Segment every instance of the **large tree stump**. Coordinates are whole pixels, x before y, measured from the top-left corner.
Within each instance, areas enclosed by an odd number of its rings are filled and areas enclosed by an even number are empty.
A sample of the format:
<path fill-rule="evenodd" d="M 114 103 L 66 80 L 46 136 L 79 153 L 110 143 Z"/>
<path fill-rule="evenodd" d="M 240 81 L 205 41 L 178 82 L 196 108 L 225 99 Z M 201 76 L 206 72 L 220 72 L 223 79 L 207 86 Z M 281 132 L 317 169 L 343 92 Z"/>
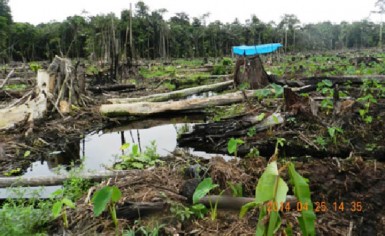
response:
<path fill-rule="evenodd" d="M 234 75 L 234 81 L 237 86 L 243 83 L 247 83 L 250 87 L 250 89 L 259 89 L 267 86 L 270 82 L 269 76 L 264 69 L 262 62 L 259 56 L 257 55 L 252 57 L 241 57 L 237 59 Z"/>
<path fill-rule="evenodd" d="M 68 112 L 70 109 L 72 104 L 80 106 L 86 106 L 85 99 L 85 91 L 82 85 L 83 83 L 82 78 L 78 77 L 76 73 L 76 66 L 74 67 L 69 59 L 57 57 L 56 55 L 54 59 L 48 69 L 50 76 L 51 83 L 53 91 L 52 93 L 54 97 L 54 106 L 57 110 L 60 103 L 60 112 Z"/>

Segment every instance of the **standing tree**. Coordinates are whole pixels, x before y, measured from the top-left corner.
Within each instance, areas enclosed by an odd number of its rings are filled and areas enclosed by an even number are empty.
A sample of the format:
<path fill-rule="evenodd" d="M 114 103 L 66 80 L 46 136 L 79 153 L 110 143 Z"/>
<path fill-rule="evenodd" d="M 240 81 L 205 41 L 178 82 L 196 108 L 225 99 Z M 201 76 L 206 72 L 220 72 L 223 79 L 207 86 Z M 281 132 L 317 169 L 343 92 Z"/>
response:
<path fill-rule="evenodd" d="M 9 39 L 10 29 L 11 31 L 12 17 L 10 8 L 8 5 L 8 0 L 0 0 L 0 60 L 4 61 L 9 59 L 8 53 L 7 52 L 10 45 L 7 43 L 10 43 Z"/>
<path fill-rule="evenodd" d="M 376 10 L 372 11 L 371 13 L 379 14 L 381 17 L 380 26 L 379 35 L 379 39 L 378 46 L 381 47 L 382 47 L 382 42 L 383 26 L 383 22 L 382 18 L 385 13 L 385 0 L 377 0 L 377 2 L 375 4 Z"/>
<path fill-rule="evenodd" d="M 298 29 L 300 22 L 298 18 L 295 15 L 291 14 L 285 14 L 282 18 L 281 22 L 278 24 L 278 28 L 283 29 L 285 34 L 284 35 L 284 40 L 285 50 L 287 50 L 289 45 L 288 44 L 288 33 L 290 33 L 292 40 L 292 47 L 294 50 L 295 46 L 295 40 L 296 42 L 295 34 L 297 29 Z"/>

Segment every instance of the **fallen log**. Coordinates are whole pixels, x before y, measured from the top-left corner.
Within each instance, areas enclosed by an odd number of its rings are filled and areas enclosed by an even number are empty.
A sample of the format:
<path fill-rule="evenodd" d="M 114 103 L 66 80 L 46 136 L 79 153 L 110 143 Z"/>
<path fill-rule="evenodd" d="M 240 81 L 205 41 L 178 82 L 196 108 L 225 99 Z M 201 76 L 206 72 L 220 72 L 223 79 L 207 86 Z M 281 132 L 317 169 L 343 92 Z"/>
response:
<path fill-rule="evenodd" d="M 199 114 L 193 115 L 195 114 L 193 114 L 188 116 L 188 121 L 186 121 L 186 116 L 182 116 L 170 117 L 171 116 L 163 117 L 158 117 L 155 119 L 142 119 L 131 122 L 129 124 L 118 126 L 115 125 L 114 127 L 108 128 L 102 130 L 104 134 L 107 133 L 124 132 L 129 130 L 140 129 L 146 129 L 157 126 L 164 125 L 168 125 L 171 123 L 170 122 L 174 124 L 190 122 L 188 123 L 203 123 L 204 121 L 204 117 Z"/>
<path fill-rule="evenodd" d="M 37 77 L 37 85 L 35 88 L 34 93 L 36 96 L 32 99 L 28 99 L 28 101 L 23 104 L 6 108 L 0 110 L 0 117 L 2 117 L 0 121 L 0 130 L 5 130 L 10 129 L 16 126 L 16 125 L 25 121 L 32 122 L 33 120 L 42 118 L 45 114 L 47 110 L 47 104 L 48 104 L 46 96 L 50 93 L 49 89 L 50 85 L 50 81 L 49 74 L 43 70 L 39 70 Z"/>
<path fill-rule="evenodd" d="M 218 209 L 239 210 L 246 204 L 255 201 L 255 198 L 245 197 L 220 196 L 218 195 L 209 195 L 200 199 L 199 202 L 200 203 L 208 207 L 209 207 L 214 204 L 217 204 Z M 291 209 L 296 209 L 296 205 L 297 201 L 296 197 L 291 195 L 287 195 L 285 204 L 286 203 L 290 203 Z M 278 206 L 278 211 L 280 207 L 281 206 Z"/>
<path fill-rule="evenodd" d="M 350 82 L 354 84 L 362 84 L 364 80 L 369 79 L 374 80 L 372 79 L 377 80 L 382 83 L 385 83 L 385 75 L 363 75 L 361 76 L 354 75 L 350 76 L 316 76 L 301 78 L 300 81 L 307 85 L 318 85 L 316 84 L 323 81 L 321 80 L 329 80 L 333 82 L 333 84 L 338 83 L 338 84 L 342 84 L 349 81 Z"/>
<path fill-rule="evenodd" d="M 166 209 L 169 205 L 164 202 L 126 202 L 122 205 L 117 207 L 117 215 L 119 218 L 132 219 L 145 216 L 159 212 Z M 218 209 L 230 210 L 234 210 L 239 211 L 245 204 L 250 203 L 255 201 L 255 198 L 245 197 L 219 196 L 220 195 L 211 195 L 203 197 L 198 202 L 210 208 L 213 204 L 217 204 Z M 291 195 L 287 195 L 285 205 L 286 207 L 286 203 L 290 203 L 290 209 L 297 209 L 297 201 L 296 197 Z M 273 206 L 272 204 L 267 207 L 270 209 L 275 209 L 279 210 L 281 206 Z"/>
<path fill-rule="evenodd" d="M 88 91 L 89 90 L 95 93 L 101 93 L 105 91 L 120 91 L 128 89 L 132 90 L 136 88 L 137 87 L 133 84 L 113 84 L 111 85 L 102 85 L 98 86 L 88 87 Z"/>
<path fill-rule="evenodd" d="M 256 115 L 249 115 L 219 122 L 195 125 L 192 132 L 181 134 L 177 141 L 179 147 L 192 147 L 198 150 L 213 152 L 220 151 L 225 146 L 227 147 L 227 141 L 232 137 L 245 136 L 249 128 L 253 126 L 256 132 L 259 132 L 284 123 L 285 119 L 284 115 L 280 113 L 273 113 L 262 120 Z M 227 151 L 223 152 L 227 154 Z"/>
<path fill-rule="evenodd" d="M 191 88 L 175 91 L 167 93 L 157 94 L 136 98 L 132 98 L 108 99 L 108 101 L 114 104 L 132 103 L 137 102 L 158 102 L 170 100 L 172 99 L 183 98 L 191 95 L 209 91 L 220 91 L 225 89 L 232 85 L 234 83 L 231 81 L 228 81 L 224 82 L 208 85 L 199 86 Z"/>
<path fill-rule="evenodd" d="M 54 186 L 63 184 L 63 182 L 71 178 L 72 176 L 68 174 L 62 175 L 49 176 L 35 177 L 6 177 L 0 178 L 0 188 L 13 187 L 26 187 L 47 186 Z M 107 178 L 112 178 L 125 176 L 129 174 L 134 174 L 140 172 L 137 170 L 131 170 L 129 171 L 105 171 L 94 173 L 88 173 L 80 174 L 76 177 L 83 179 L 86 179 L 96 181 L 100 181 Z"/>
<path fill-rule="evenodd" d="M 224 94 L 206 98 L 199 98 L 188 100 L 175 101 L 161 102 L 142 102 L 127 104 L 105 104 L 100 107 L 100 113 L 105 116 L 111 117 L 124 116 L 143 116 L 167 112 L 178 112 L 190 110 L 200 109 L 212 106 L 216 106 L 232 104 L 241 102 L 245 100 L 245 97 L 242 91 L 232 93 Z M 255 92 L 254 90 L 250 90 L 245 92 L 246 96 L 249 97 L 253 96 Z"/>
<path fill-rule="evenodd" d="M 5 79 L 0 86 L 0 89 L 2 89 L 7 83 L 11 76 L 14 72 L 14 69 L 12 69 L 6 77 Z"/>

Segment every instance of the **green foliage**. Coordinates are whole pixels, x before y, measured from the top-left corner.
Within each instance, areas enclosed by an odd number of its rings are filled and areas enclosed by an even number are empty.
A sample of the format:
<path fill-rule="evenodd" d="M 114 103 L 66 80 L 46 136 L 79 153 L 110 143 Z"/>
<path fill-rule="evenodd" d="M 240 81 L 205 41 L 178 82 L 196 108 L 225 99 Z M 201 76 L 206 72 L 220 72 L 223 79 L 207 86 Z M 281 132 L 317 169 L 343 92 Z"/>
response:
<path fill-rule="evenodd" d="M 30 156 L 31 152 L 32 151 L 27 150 L 24 154 L 23 157 L 26 158 Z"/>
<path fill-rule="evenodd" d="M 140 225 L 140 221 L 138 220 L 137 219 L 134 223 L 134 226 L 124 231 L 122 235 L 125 236 L 134 236 L 139 235 L 152 236 L 156 236 L 161 235 L 161 229 L 167 225 L 161 224 L 157 224 L 154 226 L 146 226 Z"/>
<path fill-rule="evenodd" d="M 193 203 L 196 204 L 198 203 L 201 198 L 205 196 L 212 190 L 218 187 L 218 185 L 213 183 L 211 178 L 205 178 L 197 187 L 193 195 Z"/>
<path fill-rule="evenodd" d="M 247 132 L 247 136 L 252 137 L 256 135 L 256 128 L 254 127 L 250 127 Z"/>
<path fill-rule="evenodd" d="M 237 155 L 238 146 L 244 144 L 244 141 L 238 138 L 236 139 L 232 138 L 228 141 L 228 145 L 227 149 L 229 154 L 233 154 L 233 152 L 236 157 Z"/>
<path fill-rule="evenodd" d="M 322 82 L 317 83 L 317 91 L 322 92 L 320 93 L 328 97 L 326 98 L 321 101 L 321 107 L 323 108 L 328 112 L 333 109 L 333 105 L 332 98 L 334 93 L 332 81 L 328 80 L 322 80 Z"/>
<path fill-rule="evenodd" d="M 205 205 L 204 205 L 200 203 L 196 204 L 194 204 L 190 209 L 197 218 L 201 219 L 205 218 L 204 217 L 208 212 L 208 210 Z"/>
<path fill-rule="evenodd" d="M 259 207 L 259 215 L 256 232 L 256 235 L 265 236 L 273 236 L 280 229 L 281 223 L 281 218 L 279 212 L 283 210 L 286 203 L 286 197 L 289 189 L 287 184 L 280 176 L 278 169 L 277 161 L 273 159 L 267 166 L 264 172 L 258 181 L 256 188 L 255 201 L 246 204 L 241 208 L 240 217 L 242 217 L 252 208 Z M 288 168 L 290 178 L 290 182 L 293 187 L 294 193 L 298 200 L 303 206 L 301 210 L 301 217 L 298 218 L 303 235 L 315 235 L 315 228 L 314 224 L 316 217 L 314 213 L 310 195 L 310 190 L 306 179 L 305 179 L 295 171 L 294 165 L 291 163 L 287 163 L 282 170 Z M 277 141 L 275 154 L 272 156 L 276 156 L 278 151 L 277 148 L 279 145 L 283 145 L 283 139 Z M 285 230 L 290 231 L 291 226 Z"/>
<path fill-rule="evenodd" d="M 197 187 L 193 195 L 193 202 L 195 205 L 198 204 L 199 200 L 205 196 L 212 190 L 218 187 L 219 185 L 213 183 L 211 178 L 205 178 Z M 215 220 L 217 216 L 217 207 L 218 201 L 216 201 L 213 207 L 211 200 L 210 203 L 210 210 L 211 220 Z M 203 207 L 205 206 L 201 205 L 200 205 L 195 207 L 194 212 L 201 212 L 197 215 L 202 216 L 205 211 Z M 224 192 L 222 191 L 220 195 Z"/>
<path fill-rule="evenodd" d="M 272 235 L 280 228 L 281 220 L 277 210 L 268 211 L 268 205 L 263 203 L 269 202 L 271 204 L 279 206 L 285 202 L 288 189 L 288 187 L 284 180 L 280 177 L 278 172 L 277 161 L 272 161 L 274 162 L 269 163 L 261 177 L 258 182 L 256 189 L 256 195 L 255 202 L 249 203 L 242 207 L 240 214 L 241 218 L 245 215 L 249 208 L 258 206 L 260 210 L 259 220 L 257 226 L 256 235 Z M 263 219 L 269 214 L 269 220 L 268 225 Z"/>
<path fill-rule="evenodd" d="M 19 168 L 12 169 L 8 171 L 3 172 L 3 175 L 8 177 L 11 176 L 16 176 L 21 174 L 22 173 L 22 169 L 18 167 Z"/>
<path fill-rule="evenodd" d="M 147 146 L 142 154 L 139 150 L 139 146 L 137 144 L 133 144 L 132 147 L 130 154 L 126 152 L 122 155 L 118 157 L 122 160 L 122 161 L 114 165 L 114 168 L 119 170 L 130 169 L 145 169 L 155 165 L 158 163 L 162 163 L 163 162 L 159 160 L 159 154 L 158 156 L 156 148 L 157 149 L 155 141 L 152 141 L 150 146 Z M 121 150 L 127 150 L 131 145 L 128 143 L 121 145 Z"/>
<path fill-rule="evenodd" d="M 251 148 L 249 152 L 246 156 L 247 157 L 251 158 L 255 158 L 260 156 L 260 153 L 258 149 L 256 148 Z"/>
<path fill-rule="evenodd" d="M 272 97 L 276 98 L 281 97 L 283 96 L 283 92 L 284 90 L 282 86 L 272 83 L 262 89 L 259 89 L 255 91 L 255 96 L 259 99 L 257 100 L 261 100 L 265 98 Z"/>
<path fill-rule="evenodd" d="M 317 136 L 315 142 L 319 145 L 320 145 L 324 150 L 325 148 L 327 144 L 327 143 L 323 137 L 321 136 Z"/>
<path fill-rule="evenodd" d="M 114 223 L 117 228 L 118 226 L 118 222 L 116 214 L 116 210 L 115 206 L 116 204 L 120 199 L 122 195 L 120 190 L 115 186 L 104 186 L 104 187 L 95 192 L 93 197 L 92 199 L 94 215 L 97 217 L 98 216 L 104 211 L 108 208 L 109 211 Z"/>
<path fill-rule="evenodd" d="M 311 235 L 309 236 L 315 235 L 315 224 L 316 216 L 313 210 L 313 206 L 310 194 L 310 189 L 308 184 L 308 180 L 302 177 L 295 169 L 294 164 L 289 163 L 288 170 L 291 182 L 294 187 L 293 191 L 297 199 L 304 207 L 301 212 L 301 217 L 298 218 L 303 235 Z"/>
<path fill-rule="evenodd" d="M 88 190 L 92 185 L 91 181 L 83 178 L 77 177 L 77 174 L 71 174 L 71 177 L 63 183 L 63 193 L 62 195 L 72 200 L 73 201 L 77 201 L 82 195 L 88 191 Z"/>
<path fill-rule="evenodd" d="M 22 84 L 23 83 L 19 84 L 13 84 L 5 85 L 3 88 L 3 90 L 7 90 L 20 91 L 24 90 L 28 88 L 28 85 L 26 84 Z"/>
<path fill-rule="evenodd" d="M 237 183 L 227 182 L 227 184 L 230 188 L 232 192 L 232 196 L 235 197 L 243 197 L 243 188 L 241 183 Z"/>
<path fill-rule="evenodd" d="M 194 211 L 190 209 L 190 208 L 178 203 L 174 204 L 172 204 L 170 208 L 171 213 L 173 213 L 178 220 L 182 222 L 189 219 L 194 215 Z M 199 212 L 198 214 L 200 214 Z"/>
<path fill-rule="evenodd" d="M 328 133 L 334 144 L 335 146 L 337 143 L 337 137 L 343 134 L 343 130 L 342 128 L 333 126 L 334 127 L 328 127 Z"/>
<path fill-rule="evenodd" d="M 173 91 L 174 90 L 176 89 L 176 85 L 169 82 L 165 82 L 164 84 L 163 82 L 163 86 L 169 90 Z"/>
<path fill-rule="evenodd" d="M 52 207 L 52 213 L 54 218 L 56 218 L 61 215 L 62 215 L 63 220 L 63 224 L 65 228 L 68 228 L 68 222 L 66 208 L 67 207 L 74 209 L 75 207 L 75 205 L 70 199 L 66 198 L 62 198 L 62 199 L 54 203 Z M 64 209 L 63 207 L 64 204 Z"/>
<path fill-rule="evenodd" d="M 96 75 L 98 74 L 100 70 L 99 69 L 96 65 L 90 65 L 86 67 L 86 69 L 85 73 L 88 75 Z"/>
<path fill-rule="evenodd" d="M 53 220 L 51 209 L 52 205 L 50 201 L 36 200 L 40 197 L 38 192 L 41 192 L 41 188 L 34 193 L 32 198 L 25 200 L 24 197 L 24 192 L 14 189 L 13 190 L 9 189 L 15 197 L 16 196 L 21 198 L 17 199 L 8 199 L 2 204 L 0 212 L 0 220 L 1 224 L 0 231 L 0 235 L 32 235 L 45 234 L 45 228 L 47 224 Z"/>
<path fill-rule="evenodd" d="M 42 68 L 40 64 L 36 62 L 30 62 L 29 65 L 30 69 L 34 72 L 37 73 L 38 70 Z"/>
<path fill-rule="evenodd" d="M 226 58 L 223 58 L 220 64 L 218 64 L 214 65 L 212 73 L 214 75 L 224 75 L 232 73 L 233 67 L 233 63 L 231 58 L 224 57 Z"/>
<path fill-rule="evenodd" d="M 214 117 L 211 119 L 214 121 L 219 121 L 223 119 L 232 117 L 243 113 L 246 109 L 244 105 L 242 104 L 234 104 L 230 106 L 228 106 L 217 108 L 211 108 L 214 110 L 212 111 L 209 109 L 208 113 L 209 112 L 210 112 L 214 114 Z"/>

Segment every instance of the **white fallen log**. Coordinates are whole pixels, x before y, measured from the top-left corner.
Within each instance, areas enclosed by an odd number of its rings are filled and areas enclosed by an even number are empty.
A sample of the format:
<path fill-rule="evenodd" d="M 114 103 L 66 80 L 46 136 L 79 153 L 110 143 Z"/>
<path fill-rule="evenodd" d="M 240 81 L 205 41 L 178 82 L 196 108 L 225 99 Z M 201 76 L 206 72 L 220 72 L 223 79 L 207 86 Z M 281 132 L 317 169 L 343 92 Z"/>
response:
<path fill-rule="evenodd" d="M 199 86 L 191 88 L 181 90 L 173 91 L 168 93 L 156 94 L 151 95 L 137 98 L 120 98 L 108 99 L 109 102 L 115 104 L 131 103 L 138 102 L 157 102 L 166 101 L 172 99 L 180 98 L 184 98 L 188 96 L 204 92 L 211 91 L 218 91 L 223 90 L 227 88 L 233 84 L 233 81 L 226 81 L 224 82 L 207 85 Z"/>
<path fill-rule="evenodd" d="M 47 186 L 54 186 L 63 184 L 63 182 L 74 176 L 67 174 L 63 174 L 61 175 L 52 176 L 30 177 L 4 177 L 0 178 L 0 188 L 13 187 L 26 187 Z M 131 170 L 127 171 L 104 171 L 93 173 L 85 173 L 77 175 L 78 178 L 91 180 L 96 181 L 100 181 L 107 178 L 123 177 L 129 174 L 139 174 L 139 170 Z"/>
<path fill-rule="evenodd" d="M 49 79 L 49 74 L 44 70 L 39 70 L 37 77 L 37 85 L 34 92 L 36 94 L 35 98 L 31 99 L 31 97 L 24 103 L 20 105 L 11 106 L 0 110 L 0 130 L 5 130 L 10 129 L 14 127 L 18 124 L 22 122 L 26 121 L 30 122 L 36 119 L 39 119 L 43 117 L 47 110 L 47 100 L 46 96 L 49 96 L 50 93 L 48 89 L 50 80 Z"/>
<path fill-rule="evenodd" d="M 143 116 L 167 112 L 174 112 L 192 110 L 205 108 L 215 106 L 227 105 L 244 101 L 245 97 L 241 90 L 237 92 L 231 93 L 214 96 L 206 98 L 199 98 L 187 100 L 174 101 L 160 102 L 141 102 L 125 104 L 107 104 L 101 105 L 100 109 L 100 113 L 105 116 L 111 117 L 124 116 Z M 255 92 L 254 90 L 245 91 L 246 97 L 253 97 Z"/>

